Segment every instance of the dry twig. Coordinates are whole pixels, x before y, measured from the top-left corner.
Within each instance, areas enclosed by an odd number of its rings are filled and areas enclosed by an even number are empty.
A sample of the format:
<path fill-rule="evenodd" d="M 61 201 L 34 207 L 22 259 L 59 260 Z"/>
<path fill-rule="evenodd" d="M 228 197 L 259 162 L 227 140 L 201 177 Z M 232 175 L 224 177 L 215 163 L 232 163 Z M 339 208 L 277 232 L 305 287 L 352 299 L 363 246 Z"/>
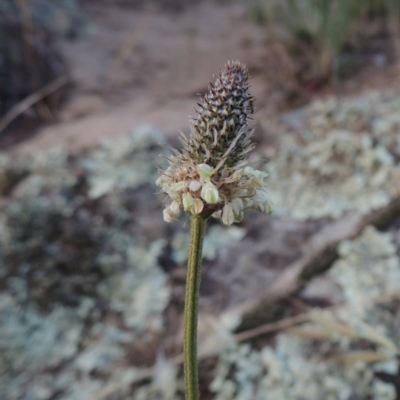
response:
<path fill-rule="evenodd" d="M 61 88 L 63 86 L 67 84 L 68 80 L 66 76 L 62 76 L 46 85 L 37 91 L 31 94 L 23 100 L 17 104 L 4 115 L 0 120 L 0 135 L 8 125 L 15 119 L 25 111 L 29 109 L 33 105 L 47 96 Z"/>
<path fill-rule="evenodd" d="M 363 216 L 358 214 L 349 215 L 329 225 L 313 236 L 307 243 L 305 255 L 288 266 L 280 278 L 266 289 L 259 297 L 244 304 L 232 311 L 242 316 L 242 321 L 237 331 L 239 332 L 256 327 L 261 323 L 273 322 L 281 318 L 289 299 L 301 291 L 307 283 L 330 268 L 334 261 L 339 257 L 337 247 L 341 241 L 356 238 L 366 226 L 371 225 L 381 228 L 388 226 L 393 219 L 400 215 L 400 195 L 386 206 Z"/>

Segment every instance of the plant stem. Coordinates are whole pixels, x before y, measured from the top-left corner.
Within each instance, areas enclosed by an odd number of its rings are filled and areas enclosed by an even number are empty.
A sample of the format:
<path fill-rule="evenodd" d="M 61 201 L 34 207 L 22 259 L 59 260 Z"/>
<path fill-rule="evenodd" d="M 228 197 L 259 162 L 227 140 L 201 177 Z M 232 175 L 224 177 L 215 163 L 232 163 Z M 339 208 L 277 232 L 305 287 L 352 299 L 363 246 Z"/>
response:
<path fill-rule="evenodd" d="M 197 350 L 197 336 L 198 306 L 199 290 L 201 278 L 201 270 L 202 252 L 207 218 L 199 216 L 193 216 L 191 222 L 191 232 L 188 261 L 184 318 L 184 365 L 185 397 L 186 400 L 199 400 L 198 375 Z"/>

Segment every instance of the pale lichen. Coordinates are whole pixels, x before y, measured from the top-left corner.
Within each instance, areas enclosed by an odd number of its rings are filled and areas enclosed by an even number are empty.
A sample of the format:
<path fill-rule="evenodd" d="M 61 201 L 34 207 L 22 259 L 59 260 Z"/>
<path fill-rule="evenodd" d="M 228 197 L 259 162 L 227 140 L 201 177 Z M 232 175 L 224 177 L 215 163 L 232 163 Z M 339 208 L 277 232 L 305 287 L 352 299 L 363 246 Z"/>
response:
<path fill-rule="evenodd" d="M 380 91 L 374 91 L 355 97 L 330 97 L 315 100 L 303 110 L 281 117 L 280 123 L 272 119 L 262 122 L 265 127 L 278 133 L 280 144 L 278 149 L 268 148 L 264 155 L 271 160 L 266 167 L 270 173 L 269 184 L 271 198 L 276 207 L 276 213 L 302 220 L 341 216 L 348 212 L 356 212 L 365 213 L 388 204 L 399 193 L 400 171 L 398 161 L 400 154 L 400 119 L 398 111 L 400 105 L 399 88 Z"/>
<path fill-rule="evenodd" d="M 366 134 L 356 134 L 348 131 L 338 130 L 333 130 L 321 138 L 312 140 L 302 145 L 289 136 L 284 137 L 280 148 L 268 164 L 268 169 L 270 173 L 270 196 L 276 207 L 276 213 L 301 220 L 322 218 L 327 216 L 338 217 L 349 211 L 354 211 L 364 214 L 386 205 L 398 194 L 400 178 L 400 168 L 395 162 L 393 155 L 383 146 L 379 144 L 375 144 L 371 136 Z"/>
<path fill-rule="evenodd" d="M 393 400 L 397 398 L 394 384 L 380 380 L 376 373 L 396 374 L 398 366 L 397 356 L 399 351 L 397 347 L 399 323 L 396 304 L 400 287 L 400 261 L 390 234 L 383 234 L 369 226 L 358 239 L 341 243 L 339 248 L 340 258 L 333 266 L 329 274 L 334 283 L 342 288 L 343 297 L 341 305 L 334 309 L 311 311 L 310 316 L 311 321 L 290 333 L 279 334 L 275 347 L 266 346 L 259 352 L 251 349 L 246 345 L 238 345 L 224 351 L 215 370 L 215 376 L 210 388 L 219 400 L 238 399 L 252 399 L 261 400 L 268 396 L 274 398 L 296 400 L 317 400 L 321 399 L 344 400 L 369 398 L 379 400 Z"/>
<path fill-rule="evenodd" d="M 220 226 L 213 226 L 208 229 L 208 231 L 204 241 L 203 252 L 203 258 L 207 260 L 215 260 L 219 251 L 222 251 L 227 245 L 233 246 L 240 240 L 243 238 L 246 232 L 244 229 L 237 227 L 224 228 Z M 178 231 L 174 236 L 171 242 L 173 260 L 178 264 L 184 264 L 187 259 L 187 248 L 189 243 L 189 239 L 187 234 Z"/>
<path fill-rule="evenodd" d="M 316 137 L 322 137 L 331 131 L 336 129 L 345 130 L 357 133 L 364 133 L 369 132 L 372 136 L 386 147 L 396 151 L 399 155 L 399 141 L 400 119 L 398 111 L 400 106 L 399 89 L 397 88 L 382 90 L 374 90 L 358 96 L 344 98 L 342 97 L 329 97 L 325 99 L 319 99 L 313 102 L 305 111 L 305 123 L 309 130 L 310 135 Z"/>
<path fill-rule="evenodd" d="M 163 312 L 169 301 L 170 291 L 166 276 L 159 264 L 158 259 L 165 244 L 161 233 L 149 232 L 151 238 L 142 231 L 140 211 L 135 211 L 145 203 L 148 210 L 160 208 L 153 194 L 162 135 L 153 129 L 143 127 L 129 135 L 105 144 L 81 157 L 73 156 L 68 150 L 61 148 L 13 160 L 3 157 L 6 168 L 3 172 L 9 197 L 3 201 L 0 218 L 0 273 L 5 292 L 0 296 L 0 323 L 2 330 L 0 341 L 0 398 L 43 400 L 55 397 L 64 400 L 90 397 L 108 383 L 123 381 L 125 372 L 132 372 L 132 368 L 118 367 L 127 363 L 127 350 L 156 336 L 163 326 Z M 111 184 L 99 191 L 98 187 L 102 174 Z M 14 173 L 13 165 L 25 173 L 23 177 Z M 130 391 L 122 389 L 121 395 Z"/>
<path fill-rule="evenodd" d="M 160 265 L 164 256 L 173 264 L 183 264 L 186 257 L 184 238 L 170 226 L 165 232 L 154 183 L 163 137 L 153 129 L 143 128 L 127 137 L 105 143 L 99 148 L 77 157 L 64 148 L 17 158 L 0 155 L 0 276 L 2 287 L 0 299 L 0 398 L 24 399 L 29 394 L 32 400 L 93 398 L 107 385 L 116 388 L 110 398 L 163 399 L 167 397 L 155 379 L 142 380 L 132 388 L 132 382 L 142 372 L 137 364 L 136 346 L 154 346 L 147 341 L 162 332 L 165 308 L 170 296 L 168 277 Z M 260 351 L 247 345 L 231 347 L 220 356 L 211 387 L 216 398 L 263 400 L 267 396 L 285 399 L 362 399 L 391 400 L 396 398 L 394 385 L 378 379 L 379 373 L 395 378 L 398 371 L 398 322 L 399 262 L 392 236 L 369 228 L 357 239 L 343 243 L 339 247 L 340 259 L 326 276 L 329 285 L 334 285 L 336 310 L 314 310 L 301 332 L 279 333 L 273 346 L 264 346 Z M 300 219 L 342 215 L 348 211 L 363 212 L 386 205 L 398 190 L 399 125 L 397 121 L 400 98 L 395 90 L 364 95 L 360 98 L 319 100 L 306 109 L 303 129 L 296 140 L 276 124 L 273 130 L 281 141 L 279 151 L 268 149 L 271 194 L 275 199 L 277 213 Z M 234 295 L 223 301 L 240 303 L 251 289 L 249 276 L 263 289 L 267 276 L 275 278 L 281 272 L 261 267 L 249 274 L 248 267 L 267 262 L 262 252 L 251 252 L 253 235 L 239 243 L 247 231 L 243 228 L 211 226 L 205 244 L 205 257 L 222 263 L 228 252 L 222 272 L 215 268 L 209 277 L 229 284 Z M 175 399 L 182 397 L 182 383 L 178 375 L 173 383 Z M 201 188 L 197 180 L 189 182 L 190 191 L 198 191 L 202 206 Z M 186 197 L 186 208 L 199 207 L 194 198 Z M 373 363 L 365 360 L 363 351 L 380 360 Z M 226 341 L 212 340 L 211 345 L 225 347 Z M 207 168 L 201 167 L 199 172 L 207 179 Z M 212 310 L 220 305 L 211 297 Z M 224 245 L 233 242 L 234 251 Z M 267 237 L 271 247 L 276 242 Z M 329 291 L 322 291 L 329 301 Z"/>

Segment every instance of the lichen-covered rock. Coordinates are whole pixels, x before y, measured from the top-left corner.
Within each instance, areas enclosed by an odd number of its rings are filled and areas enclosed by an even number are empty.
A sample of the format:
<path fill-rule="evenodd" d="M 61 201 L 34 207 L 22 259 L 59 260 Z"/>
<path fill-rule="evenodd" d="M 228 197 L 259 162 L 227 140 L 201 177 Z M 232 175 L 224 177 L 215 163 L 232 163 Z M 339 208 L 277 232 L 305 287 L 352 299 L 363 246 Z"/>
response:
<path fill-rule="evenodd" d="M 162 135 L 148 127 L 144 127 L 119 140 L 105 143 L 96 149 L 76 157 L 63 148 L 22 158 L 0 155 L 0 314 L 0 398 L 25 399 L 28 392 L 31 400 L 72 400 L 97 396 L 106 386 L 115 388 L 109 397 L 118 400 L 132 397 L 136 400 L 182 398 L 182 382 L 177 370 L 171 368 L 167 374 L 155 374 L 153 378 L 131 384 L 143 371 L 137 363 L 137 354 L 151 353 L 146 363 L 160 365 L 157 354 L 164 349 L 156 339 L 162 333 L 165 309 L 171 295 L 166 272 L 185 262 L 187 235 L 163 223 L 160 198 L 154 185 L 160 160 Z M 221 354 L 210 387 L 216 399 L 299 399 L 391 400 L 396 398 L 394 386 L 387 381 L 397 374 L 398 334 L 400 327 L 398 299 L 400 277 L 398 251 L 390 235 L 368 228 L 359 238 L 341 244 L 339 250 L 341 257 L 325 279 L 334 287 L 336 308 L 310 312 L 310 322 L 289 332 L 279 334 L 274 345 L 255 350 L 248 345 L 232 346 Z M 276 217 L 283 215 L 298 244 L 306 236 L 297 234 L 293 226 L 304 226 L 303 220 L 340 216 L 348 212 L 366 213 L 389 202 L 399 191 L 399 139 L 397 120 L 399 96 L 393 91 L 372 93 L 360 98 L 318 100 L 305 110 L 303 123 L 296 137 L 276 123 L 274 128 L 280 141 L 279 150 L 267 149 L 270 194 L 274 199 Z M 233 296 L 239 303 L 279 274 L 292 240 L 285 241 L 279 219 L 271 220 L 269 229 L 257 227 L 258 248 L 253 247 L 254 236 L 249 235 L 238 245 L 247 232 L 244 227 L 209 226 L 204 249 L 204 258 L 221 264 L 205 271 L 209 282 L 230 285 L 229 299 L 210 302 L 212 307 L 230 304 Z M 225 296 L 219 285 L 214 296 Z M 250 224 L 260 221 L 259 217 L 249 217 Z M 287 259 L 294 260 L 298 253 L 297 249 Z M 275 232 L 273 239 L 265 233 Z M 320 221 L 309 222 L 317 227 Z M 276 269 L 262 267 L 272 264 Z"/>
<path fill-rule="evenodd" d="M 328 276 L 342 289 L 342 304 L 332 309 L 311 311 L 310 318 L 311 322 L 288 333 L 279 334 L 275 347 L 266 346 L 260 352 L 252 350 L 246 345 L 238 345 L 224 351 L 215 370 L 215 377 L 210 387 L 218 400 L 275 398 L 293 400 L 315 400 L 322 399 L 341 400 L 360 399 L 393 400 L 397 398 L 395 386 L 386 380 L 382 381 L 378 377 L 378 373 L 396 376 L 398 367 L 398 332 L 400 321 L 398 314 L 398 294 L 400 290 L 400 261 L 390 235 L 381 233 L 369 226 L 358 239 L 341 243 L 339 250 L 341 257 L 334 265 Z"/>
<path fill-rule="evenodd" d="M 157 170 L 157 166 L 161 164 L 161 159 L 155 159 L 154 149 L 160 149 L 161 144 L 165 143 L 165 138 L 161 133 L 155 130 L 150 126 L 145 125 L 140 127 L 129 135 L 122 137 L 117 141 L 106 140 L 100 147 L 91 153 L 89 157 L 85 158 L 81 161 L 81 165 L 90 172 L 88 179 L 89 187 L 89 198 L 96 199 L 115 190 L 130 189 L 137 187 L 143 184 L 148 184 L 158 176 Z M 149 159 L 148 149 L 153 151 L 152 159 Z"/>
<path fill-rule="evenodd" d="M 141 222 L 144 207 L 149 213 L 160 208 L 153 183 L 157 174 L 162 135 L 149 127 L 144 127 L 119 140 L 107 143 L 82 157 L 74 157 L 65 149 L 54 149 L 48 152 L 14 160 L 0 156 L 5 166 L 0 177 L 12 190 L 2 206 L 0 217 L 0 278 L 4 291 L 0 299 L 0 323 L 2 334 L 0 340 L 0 397 L 18 399 L 46 400 L 55 397 L 64 400 L 87 398 L 108 383 L 121 379 L 118 366 L 132 364 L 126 357 L 139 344 L 150 340 L 163 328 L 163 313 L 169 301 L 170 291 L 166 276 L 157 261 L 165 243 L 163 231 L 153 233 L 151 239 Z M 14 183 L 11 172 L 16 165 L 25 175 Z M 103 177 L 108 185 L 102 184 Z"/>
<path fill-rule="evenodd" d="M 386 205 L 398 194 L 400 178 L 400 167 L 395 164 L 393 157 L 386 148 L 380 145 L 375 145 L 371 137 L 366 135 L 358 135 L 345 131 L 332 131 L 322 139 L 312 141 L 303 147 L 290 138 L 284 139 L 281 147 L 276 156 L 269 164 L 271 198 L 276 206 L 276 213 L 302 220 L 326 217 L 341 217 L 345 212 L 354 211 L 364 214 Z"/>
<path fill-rule="evenodd" d="M 381 141 L 384 146 L 388 147 L 399 142 L 398 136 L 400 128 L 400 121 L 398 111 L 400 105 L 399 88 L 395 88 L 384 90 L 375 90 L 358 96 L 345 98 L 341 97 L 330 97 L 314 101 L 306 110 L 305 123 L 309 129 L 308 136 L 320 137 L 325 135 L 331 131 L 336 129 L 345 130 L 357 133 L 368 132 L 372 134 L 374 138 Z"/>
<path fill-rule="evenodd" d="M 204 241 L 203 252 L 203 258 L 209 260 L 215 260 L 220 249 L 228 245 L 232 245 L 243 238 L 246 232 L 245 229 L 234 226 L 226 228 L 218 225 L 209 228 Z M 177 264 L 183 264 L 186 262 L 188 253 L 189 238 L 187 234 L 183 232 L 179 232 L 175 234 L 171 244 L 173 252 L 172 253 L 172 257 Z"/>
<path fill-rule="evenodd" d="M 254 399 L 257 384 L 260 382 L 262 374 L 261 355 L 256 351 L 252 350 L 249 345 L 241 345 L 226 350 L 222 354 L 218 365 L 214 372 L 214 378 L 210 386 L 210 390 L 215 393 L 215 400 L 242 399 Z"/>
<path fill-rule="evenodd" d="M 273 152 L 269 149 L 266 155 L 270 160 L 265 169 L 270 173 L 269 183 L 271 199 L 275 205 L 275 214 L 286 216 L 301 220 L 329 217 L 337 218 L 348 212 L 357 212 L 364 214 L 386 205 L 400 192 L 400 167 L 398 163 L 400 155 L 400 120 L 398 114 L 400 103 L 399 90 L 389 90 L 384 92 L 373 92 L 362 97 L 346 99 L 332 98 L 317 100 L 305 109 L 295 136 L 288 134 L 287 128 L 281 127 L 279 132 L 281 140 L 279 149 Z"/>

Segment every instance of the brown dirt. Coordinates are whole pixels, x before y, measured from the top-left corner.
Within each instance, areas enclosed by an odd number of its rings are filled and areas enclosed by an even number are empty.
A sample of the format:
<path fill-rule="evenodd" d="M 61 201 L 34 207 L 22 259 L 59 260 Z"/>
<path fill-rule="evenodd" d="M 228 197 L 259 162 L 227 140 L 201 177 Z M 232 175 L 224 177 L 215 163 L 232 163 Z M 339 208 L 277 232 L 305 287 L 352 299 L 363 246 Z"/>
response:
<path fill-rule="evenodd" d="M 209 2 L 193 5 L 180 12 L 165 11 L 154 8 L 141 9 L 94 3 L 85 6 L 84 10 L 90 22 L 86 34 L 75 41 L 63 41 L 62 50 L 67 60 L 75 89 L 60 114 L 60 122 L 39 129 L 35 136 L 14 147 L 15 151 L 27 152 L 65 143 L 75 149 L 91 146 L 103 138 L 112 137 L 128 132 L 143 123 L 150 123 L 168 134 L 188 127 L 188 114 L 193 114 L 197 93 L 205 91 L 207 83 L 215 72 L 230 59 L 240 59 L 252 70 L 260 70 L 264 44 L 264 30 L 246 19 L 246 8 L 238 4 L 220 5 Z M 263 98 L 266 85 L 257 74 L 253 74 L 253 91 L 256 97 Z"/>
<path fill-rule="evenodd" d="M 63 40 L 60 45 L 67 62 L 74 87 L 58 117 L 57 122 L 37 128 L 31 124 L 21 131 L 9 132 L 7 138 L 21 136 L 16 144 L 5 138 L 0 146 L 14 152 L 25 153 L 58 145 L 66 145 L 75 150 L 91 147 L 103 139 L 117 136 L 131 131 L 141 124 L 150 123 L 171 137 L 179 130 L 186 130 L 189 125 L 188 115 L 193 114 L 198 92 L 203 94 L 214 73 L 230 59 L 239 59 L 247 65 L 251 73 L 252 93 L 256 97 L 258 110 L 254 120 L 259 120 L 286 107 L 297 107 L 316 95 L 326 95 L 332 93 L 352 93 L 375 87 L 387 86 L 400 79 L 397 66 L 370 66 L 343 84 L 325 87 L 312 92 L 297 87 L 290 74 L 291 66 L 284 49 L 268 41 L 264 29 L 248 19 L 246 3 L 206 1 L 188 5 L 179 11 L 149 5 L 140 8 L 113 2 L 86 2 L 83 9 L 89 23 L 84 34 L 73 41 Z"/>

